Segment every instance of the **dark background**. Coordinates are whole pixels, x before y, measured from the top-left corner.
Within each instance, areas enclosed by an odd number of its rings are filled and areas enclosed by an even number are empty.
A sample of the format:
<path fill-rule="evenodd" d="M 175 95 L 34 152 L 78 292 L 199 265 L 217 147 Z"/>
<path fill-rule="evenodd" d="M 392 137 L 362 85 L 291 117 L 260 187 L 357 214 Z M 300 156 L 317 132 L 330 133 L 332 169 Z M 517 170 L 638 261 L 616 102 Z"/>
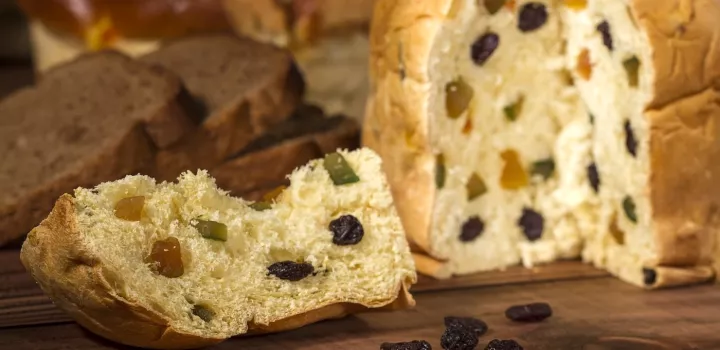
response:
<path fill-rule="evenodd" d="M 33 80 L 33 72 L 31 56 L 31 50 L 25 17 L 18 9 L 13 0 L 0 0 L 0 98 L 5 97 L 14 90 L 22 86 L 30 84 Z"/>

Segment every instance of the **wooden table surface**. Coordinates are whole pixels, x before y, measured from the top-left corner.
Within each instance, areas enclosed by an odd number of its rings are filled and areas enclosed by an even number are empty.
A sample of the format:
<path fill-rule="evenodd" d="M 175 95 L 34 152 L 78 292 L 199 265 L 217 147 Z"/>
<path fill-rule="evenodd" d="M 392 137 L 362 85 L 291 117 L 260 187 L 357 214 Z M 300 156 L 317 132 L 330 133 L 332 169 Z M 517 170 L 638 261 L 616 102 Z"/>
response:
<path fill-rule="evenodd" d="M 395 312 L 371 312 L 336 320 L 322 322 L 296 330 L 278 334 L 233 339 L 208 349 L 319 349 L 378 349 L 382 342 L 424 339 L 440 350 L 439 339 L 444 329 L 443 317 L 449 315 L 479 317 L 488 323 L 490 331 L 480 339 L 479 350 L 492 338 L 514 338 L 527 349 L 580 349 L 591 350 L 614 349 L 720 349 L 720 285 L 706 285 L 648 292 L 609 277 L 606 273 L 577 262 L 562 262 L 532 270 L 514 268 L 502 273 L 487 273 L 444 281 L 422 278 L 412 290 L 418 303 L 415 309 Z M 40 291 L 19 263 L 17 250 L 0 251 L 0 350 L 87 349 L 129 349 L 97 337 L 85 331 L 60 313 Z M 545 321 L 534 324 L 515 324 L 505 318 L 504 311 L 510 305 L 546 301 L 553 307 L 554 315 Z"/>

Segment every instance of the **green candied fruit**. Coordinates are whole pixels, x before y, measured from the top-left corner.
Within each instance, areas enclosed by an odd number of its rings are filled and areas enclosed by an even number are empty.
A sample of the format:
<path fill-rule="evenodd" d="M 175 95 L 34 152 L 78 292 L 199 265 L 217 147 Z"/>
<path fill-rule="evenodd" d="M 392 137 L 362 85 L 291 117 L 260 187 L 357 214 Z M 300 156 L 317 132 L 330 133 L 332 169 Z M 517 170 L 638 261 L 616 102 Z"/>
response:
<path fill-rule="evenodd" d="M 637 57 L 634 56 L 630 58 L 623 61 L 623 65 L 627 75 L 628 81 L 630 87 L 637 87 L 639 82 L 639 74 L 640 62 Z"/>
<path fill-rule="evenodd" d="M 437 156 L 435 170 L 435 182 L 438 189 L 443 189 L 446 179 L 446 172 L 444 156 L 442 154 Z"/>
<path fill-rule="evenodd" d="M 524 102 L 524 98 L 522 95 L 517 101 L 503 108 L 503 112 L 505 116 L 508 121 L 516 121 L 520 114 L 521 114 Z"/>
<path fill-rule="evenodd" d="M 227 226 L 224 224 L 218 222 L 206 220 L 195 219 L 196 223 L 192 224 L 198 231 L 202 237 L 214 240 L 221 241 L 227 241 Z"/>
<path fill-rule="evenodd" d="M 555 169 L 555 161 L 551 158 L 535 161 L 532 166 L 532 170 L 531 171 L 533 175 L 541 175 L 546 181 L 552 175 Z"/>
<path fill-rule="evenodd" d="M 507 0 L 485 0 L 484 3 L 487 10 L 490 14 L 494 14 L 498 12 L 505 4 Z"/>
<path fill-rule="evenodd" d="M 249 205 L 251 208 L 257 211 L 262 211 L 271 209 L 271 204 L 267 202 L 261 201 L 257 202 L 256 202 Z"/>
<path fill-rule="evenodd" d="M 622 204 L 623 210 L 626 216 L 631 222 L 636 223 L 637 223 L 636 205 L 634 201 L 630 196 L 626 196 L 623 200 Z"/>
<path fill-rule="evenodd" d="M 468 196 L 468 201 L 471 201 L 487 192 L 487 187 L 483 180 L 480 176 L 475 173 L 473 173 L 470 177 L 466 185 L 467 192 Z"/>
<path fill-rule="evenodd" d="M 342 185 L 360 182 L 359 178 L 341 154 L 336 152 L 325 155 L 324 159 L 324 167 L 335 185 Z"/>
<path fill-rule="evenodd" d="M 446 110 L 447 116 L 451 119 L 457 119 L 468 109 L 474 96 L 474 89 L 466 82 L 461 77 L 455 80 L 450 82 L 445 86 L 446 98 Z"/>
<path fill-rule="evenodd" d="M 192 310 L 193 315 L 194 315 L 206 322 L 211 322 L 215 315 L 215 312 L 214 312 L 207 307 L 203 305 L 195 305 Z"/>

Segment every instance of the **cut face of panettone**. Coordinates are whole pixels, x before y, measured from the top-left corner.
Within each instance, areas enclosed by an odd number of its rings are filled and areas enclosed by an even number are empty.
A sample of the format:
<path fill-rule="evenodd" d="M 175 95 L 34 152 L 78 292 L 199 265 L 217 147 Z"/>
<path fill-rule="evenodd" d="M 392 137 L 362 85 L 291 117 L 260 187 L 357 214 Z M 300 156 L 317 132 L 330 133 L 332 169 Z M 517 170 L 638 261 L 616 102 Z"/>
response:
<path fill-rule="evenodd" d="M 499 269 L 518 264 L 528 267 L 556 260 L 581 257 L 633 284 L 654 287 L 701 282 L 712 278 L 711 253 L 718 225 L 717 208 L 720 203 L 720 139 L 715 129 L 720 120 L 719 93 L 711 87 L 720 79 L 719 28 L 709 16 L 720 16 L 720 3 L 709 1 L 493 1 L 435 0 L 418 7 L 411 1 L 389 0 L 378 3 L 372 28 L 371 87 L 363 140 L 381 154 L 408 237 L 425 257 L 417 266 L 422 273 L 462 274 Z"/>

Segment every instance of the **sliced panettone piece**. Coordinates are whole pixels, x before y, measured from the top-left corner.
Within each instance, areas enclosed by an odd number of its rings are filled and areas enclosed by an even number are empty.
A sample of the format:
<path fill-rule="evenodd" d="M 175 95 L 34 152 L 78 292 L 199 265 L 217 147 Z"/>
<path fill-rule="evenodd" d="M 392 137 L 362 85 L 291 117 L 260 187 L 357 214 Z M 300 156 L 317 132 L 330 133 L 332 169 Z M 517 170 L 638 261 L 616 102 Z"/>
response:
<path fill-rule="evenodd" d="M 201 128 L 170 149 L 160 152 L 158 156 L 156 177 L 161 180 L 172 180 L 185 170 L 208 169 L 218 165 L 229 156 L 238 152 L 250 142 L 292 115 L 302 99 L 305 87 L 305 83 L 289 51 L 264 43 L 231 34 L 216 34 L 185 37 L 170 41 L 157 50 L 140 58 L 139 60 L 161 66 L 177 74 L 194 100 L 197 112 L 204 117 Z"/>
<path fill-rule="evenodd" d="M 711 1 L 618 1 L 508 1 L 432 0 L 420 6 L 409 0 L 387 0 L 377 3 L 371 34 L 371 88 L 362 142 L 380 153 L 407 235 L 423 258 L 417 260 L 420 271 L 440 277 L 504 268 L 521 262 L 526 266 L 566 258 L 584 257 L 632 284 L 654 287 L 700 282 L 712 278 L 710 255 L 718 225 L 716 208 L 720 205 L 720 137 L 713 131 L 720 118 L 716 90 L 720 73 L 716 48 L 720 44 L 719 27 L 712 22 L 720 15 L 720 5 Z M 608 53 L 608 41 L 614 40 L 615 52 Z"/>
<path fill-rule="evenodd" d="M 339 150 L 295 170 L 290 176 L 291 184 L 270 202 L 249 202 L 226 194 L 205 171 L 186 172 L 174 183 L 158 183 L 148 176 L 131 176 L 61 196 L 49 217 L 30 233 L 22 248 L 21 258 L 25 266 L 55 303 L 86 328 L 104 337 L 128 345 L 151 348 L 191 348 L 212 344 L 240 334 L 281 331 L 371 308 L 395 309 L 414 306 L 414 301 L 407 288 L 416 280 L 414 263 L 381 168 L 381 159 L 368 148 L 354 151 Z"/>

